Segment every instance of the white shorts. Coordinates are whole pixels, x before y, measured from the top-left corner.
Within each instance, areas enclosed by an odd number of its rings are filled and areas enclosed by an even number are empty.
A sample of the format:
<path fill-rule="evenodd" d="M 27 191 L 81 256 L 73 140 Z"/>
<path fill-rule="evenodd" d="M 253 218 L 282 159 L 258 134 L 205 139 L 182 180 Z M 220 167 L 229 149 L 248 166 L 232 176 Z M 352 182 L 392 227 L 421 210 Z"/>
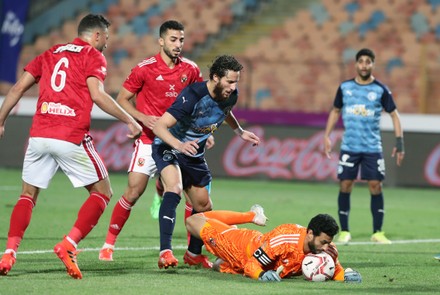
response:
<path fill-rule="evenodd" d="M 154 177 L 157 172 L 157 168 L 155 162 L 152 157 L 152 144 L 145 144 L 139 139 L 137 139 L 134 144 L 135 148 L 132 157 L 128 170 L 128 172 L 136 172 L 145 174 L 150 177 Z"/>
<path fill-rule="evenodd" d="M 49 186 L 50 181 L 58 169 L 59 166 L 70 180 L 74 187 L 83 187 L 106 178 L 108 174 L 107 170 L 102 160 L 95 149 L 92 138 L 87 134 L 80 145 L 57 139 L 33 137 L 29 138 L 29 143 L 26 152 L 23 165 L 22 178 L 24 181 L 34 186 L 45 189 Z"/>

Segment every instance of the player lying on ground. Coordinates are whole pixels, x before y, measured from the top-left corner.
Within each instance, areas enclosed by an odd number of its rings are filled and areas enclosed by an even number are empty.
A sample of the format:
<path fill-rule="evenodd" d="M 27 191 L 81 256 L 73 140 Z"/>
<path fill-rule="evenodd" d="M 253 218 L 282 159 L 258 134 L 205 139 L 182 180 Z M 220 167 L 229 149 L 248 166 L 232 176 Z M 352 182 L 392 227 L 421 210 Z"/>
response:
<path fill-rule="evenodd" d="M 359 273 L 350 269 L 344 270 L 338 260 L 338 250 L 332 241 L 334 236 L 338 233 L 339 228 L 334 218 L 326 214 L 319 214 L 311 219 L 307 228 L 296 224 L 283 224 L 264 234 L 256 230 L 236 228 L 236 224 L 252 223 L 262 226 L 266 224 L 267 219 L 261 206 L 254 204 L 249 212 L 244 213 L 231 211 L 214 211 L 199 213 L 188 218 L 186 225 L 188 230 L 194 236 L 202 239 L 207 250 L 219 258 L 213 268 L 223 273 L 241 274 L 262 281 L 279 281 L 284 278 L 301 275 L 301 267 L 304 257 L 309 253 L 317 253 L 326 252 L 334 259 L 336 269 L 332 279 L 338 281 L 362 281 Z"/>

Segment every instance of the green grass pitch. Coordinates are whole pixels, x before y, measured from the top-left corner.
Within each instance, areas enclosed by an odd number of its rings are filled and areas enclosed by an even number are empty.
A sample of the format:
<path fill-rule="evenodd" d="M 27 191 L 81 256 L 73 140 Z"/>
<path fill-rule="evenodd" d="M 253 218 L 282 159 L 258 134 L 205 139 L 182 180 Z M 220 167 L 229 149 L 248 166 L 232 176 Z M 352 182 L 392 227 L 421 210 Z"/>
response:
<path fill-rule="evenodd" d="M 432 257 L 440 251 L 440 194 L 438 189 L 402 188 L 384 187 L 386 213 L 385 217 L 384 230 L 389 238 L 395 242 L 391 245 L 376 245 L 369 243 L 372 225 L 368 189 L 364 184 L 357 184 L 352 195 L 350 222 L 353 244 L 338 246 L 342 266 L 356 269 L 362 274 L 363 284 L 348 284 L 337 282 L 312 283 L 299 278 L 285 280 L 280 283 L 263 283 L 239 276 L 222 274 L 202 269 L 190 268 L 183 264 L 182 258 L 185 250 L 186 232 L 183 223 L 183 201 L 179 206 L 173 244 L 176 257 L 180 260 L 177 269 L 159 270 L 157 266 L 159 239 L 157 220 L 151 218 L 149 212 L 154 186 L 152 181 L 145 193 L 133 209 L 131 216 L 119 237 L 114 255 L 115 262 L 102 262 L 98 260 L 98 251 L 104 241 L 112 209 L 124 190 L 127 181 L 126 174 L 110 174 L 114 195 L 107 209 L 94 229 L 78 246 L 83 250 L 78 256 L 78 262 L 83 274 L 83 280 L 73 280 L 66 273 L 63 265 L 52 252 L 53 247 L 71 228 L 79 208 L 87 196 L 85 189 L 73 189 L 67 178 L 58 172 L 47 190 L 41 191 L 30 225 L 20 246 L 16 264 L 8 276 L 0 277 L 0 294 L 83 294 L 124 294 L 192 294 L 369 294 L 437 294 L 440 289 L 440 263 Z M 214 179 L 212 193 L 214 208 L 244 211 L 257 202 L 263 206 L 269 219 L 268 226 L 259 229 L 265 232 L 282 223 L 298 223 L 306 226 L 311 217 L 319 213 L 328 213 L 337 218 L 337 183 L 324 184 L 316 183 Z M 4 250 L 11 211 L 21 191 L 21 172 L 13 169 L 0 169 L 0 251 Z M 250 224 L 250 228 L 258 228 Z"/>

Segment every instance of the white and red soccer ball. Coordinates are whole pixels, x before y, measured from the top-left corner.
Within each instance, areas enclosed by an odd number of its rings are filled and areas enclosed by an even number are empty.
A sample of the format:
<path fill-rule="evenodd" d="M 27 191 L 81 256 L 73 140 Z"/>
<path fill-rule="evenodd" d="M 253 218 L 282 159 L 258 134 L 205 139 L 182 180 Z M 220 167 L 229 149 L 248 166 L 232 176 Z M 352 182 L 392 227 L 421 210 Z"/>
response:
<path fill-rule="evenodd" d="M 321 281 L 331 280 L 334 274 L 335 270 L 335 264 L 332 258 L 328 253 L 322 252 L 323 253 L 315 254 L 311 253 L 306 255 L 302 263 L 302 272 L 306 280 L 317 282 L 323 282 Z"/>

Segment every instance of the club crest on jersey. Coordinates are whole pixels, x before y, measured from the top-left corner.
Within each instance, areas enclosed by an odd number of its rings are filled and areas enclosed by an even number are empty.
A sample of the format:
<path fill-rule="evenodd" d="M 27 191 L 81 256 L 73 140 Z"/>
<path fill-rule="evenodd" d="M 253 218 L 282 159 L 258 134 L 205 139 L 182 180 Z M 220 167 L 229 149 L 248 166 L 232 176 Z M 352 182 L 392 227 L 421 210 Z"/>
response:
<path fill-rule="evenodd" d="M 140 167 L 143 167 L 145 163 L 145 159 L 143 158 L 139 158 L 138 161 L 137 165 Z"/>
<path fill-rule="evenodd" d="M 368 100 L 373 101 L 375 101 L 377 98 L 377 93 L 373 92 L 369 92 L 367 96 Z"/>
<path fill-rule="evenodd" d="M 188 80 L 188 79 L 187 75 L 182 75 L 181 78 L 181 82 L 184 83 Z"/>
<path fill-rule="evenodd" d="M 209 239 L 209 243 L 212 247 L 216 247 L 216 244 L 215 239 L 211 238 Z"/>

